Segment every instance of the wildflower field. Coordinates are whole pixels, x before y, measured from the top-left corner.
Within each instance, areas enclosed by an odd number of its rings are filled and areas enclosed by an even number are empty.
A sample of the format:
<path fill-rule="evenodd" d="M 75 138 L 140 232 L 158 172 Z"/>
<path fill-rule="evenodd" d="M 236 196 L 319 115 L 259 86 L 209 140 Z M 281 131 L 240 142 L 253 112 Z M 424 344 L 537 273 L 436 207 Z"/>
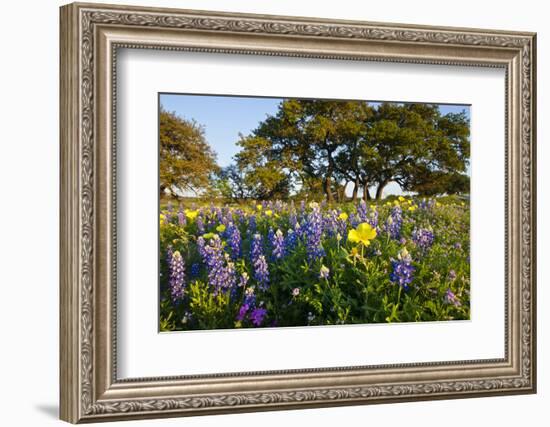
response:
<path fill-rule="evenodd" d="M 301 201 L 293 202 L 270 201 L 223 205 L 161 204 L 160 222 L 160 331 L 380 323 L 470 319 L 469 201 L 454 196 L 428 199 L 399 196 L 380 201 L 333 204 Z"/>

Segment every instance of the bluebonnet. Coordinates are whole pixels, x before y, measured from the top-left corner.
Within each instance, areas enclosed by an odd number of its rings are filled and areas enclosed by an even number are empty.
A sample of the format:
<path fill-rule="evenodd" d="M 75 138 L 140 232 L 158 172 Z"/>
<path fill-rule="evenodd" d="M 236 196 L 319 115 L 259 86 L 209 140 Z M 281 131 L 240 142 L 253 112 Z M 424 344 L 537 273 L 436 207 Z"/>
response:
<path fill-rule="evenodd" d="M 462 305 L 458 297 L 449 289 L 448 288 L 443 298 L 444 303 L 447 304 L 451 304 L 457 307 Z"/>
<path fill-rule="evenodd" d="M 222 241 L 218 235 L 214 235 L 210 240 L 209 244 L 204 247 L 204 261 L 208 269 L 208 279 L 216 294 L 220 291 L 224 292 L 234 287 L 236 280 L 235 268 L 228 255 L 223 250 Z"/>
<path fill-rule="evenodd" d="M 225 234 L 228 240 L 228 244 L 230 248 L 232 257 L 235 260 L 240 257 L 241 253 L 241 237 L 239 229 L 230 221 L 226 229 Z"/>
<path fill-rule="evenodd" d="M 418 205 L 420 209 L 427 210 L 428 210 L 432 209 L 435 205 L 435 201 L 434 199 L 430 199 L 426 200 L 427 199 L 423 198 Z"/>
<path fill-rule="evenodd" d="M 313 205 L 312 210 L 307 217 L 305 234 L 306 238 L 307 253 L 310 260 L 314 260 L 322 257 L 326 254 L 321 243 L 323 230 L 322 217 L 318 205 Z"/>
<path fill-rule="evenodd" d="M 237 315 L 237 320 L 240 321 L 244 320 L 248 312 L 255 307 L 256 299 L 254 292 L 254 288 L 250 287 L 245 290 L 245 295 L 244 300 L 241 306 Z"/>
<path fill-rule="evenodd" d="M 185 267 L 183 259 L 179 251 L 172 252 L 170 248 L 171 258 L 169 266 L 169 285 L 172 302 L 177 303 L 183 299 L 185 282 Z"/>
<path fill-rule="evenodd" d="M 243 272 L 240 277 L 238 284 L 239 287 L 245 288 L 249 280 L 249 276 L 248 273 L 244 272 Z"/>
<path fill-rule="evenodd" d="M 253 309 L 249 316 L 251 321 L 255 326 L 259 326 L 263 323 L 264 319 L 267 314 L 267 310 L 263 308 L 256 308 L 254 309 Z"/>
<path fill-rule="evenodd" d="M 257 233 L 253 235 L 250 250 L 250 256 L 252 263 L 260 256 L 263 254 L 263 247 L 262 236 Z"/>
<path fill-rule="evenodd" d="M 202 234 L 205 230 L 204 223 L 202 215 L 202 211 L 197 217 L 196 221 L 197 227 L 198 232 Z"/>
<path fill-rule="evenodd" d="M 289 229 L 287 233 L 287 235 L 285 239 L 285 246 L 287 253 L 292 251 L 296 246 L 297 242 L 297 233 L 295 232 L 291 229 Z"/>
<path fill-rule="evenodd" d="M 264 255 L 262 239 L 260 234 L 254 234 L 251 247 L 251 259 L 254 272 L 254 278 L 259 284 L 260 289 L 264 290 L 267 289 L 269 281 L 269 273 L 267 263 Z"/>
<path fill-rule="evenodd" d="M 260 255 L 253 264 L 255 277 L 259 284 L 259 288 L 264 291 L 268 288 L 269 280 L 269 274 L 267 262 L 264 255 Z"/>
<path fill-rule="evenodd" d="M 323 228 L 326 235 L 331 237 L 335 235 L 337 233 L 339 220 L 338 219 L 338 212 L 335 210 L 331 210 L 323 219 Z"/>
<path fill-rule="evenodd" d="M 412 260 L 406 248 L 403 248 L 401 252 L 398 255 L 398 260 L 391 260 L 393 270 L 390 276 L 390 280 L 400 286 L 405 290 L 409 290 L 409 285 L 413 279 L 413 273 L 415 269 L 412 265 Z"/>
<path fill-rule="evenodd" d="M 193 263 L 191 266 L 191 276 L 194 278 L 198 277 L 200 272 L 200 267 L 199 263 Z"/>
<path fill-rule="evenodd" d="M 357 214 L 359 218 L 360 222 L 367 222 L 368 217 L 367 216 L 367 206 L 365 201 L 363 200 L 361 200 L 357 208 Z"/>
<path fill-rule="evenodd" d="M 270 227 L 267 234 L 267 238 L 268 246 L 271 251 L 273 250 L 274 232 L 273 228 Z"/>
<path fill-rule="evenodd" d="M 376 229 L 378 225 L 378 221 L 379 215 L 377 210 L 376 209 L 372 209 L 367 220 L 367 221 L 371 226 L 372 228 Z"/>
<path fill-rule="evenodd" d="M 272 255 L 275 260 L 282 259 L 285 253 L 285 241 L 284 236 L 280 229 L 278 229 L 276 233 L 273 235 L 272 240 Z"/>
<path fill-rule="evenodd" d="M 256 217 L 256 216 L 252 214 L 252 215 L 249 216 L 248 224 L 248 228 L 247 231 L 249 235 L 251 235 L 255 233 L 257 228 Z"/>
<path fill-rule="evenodd" d="M 402 215 L 402 210 L 400 206 L 396 206 L 392 208 L 391 214 L 387 218 L 385 227 L 387 231 L 391 238 L 398 240 L 400 239 L 401 229 L 402 224 L 403 220 Z"/>
<path fill-rule="evenodd" d="M 289 224 L 291 228 L 295 228 L 295 227 L 297 223 L 297 218 L 296 214 L 294 210 L 292 210 L 289 215 Z"/>
<path fill-rule="evenodd" d="M 206 254 L 205 249 L 206 244 L 205 239 L 201 236 L 197 238 L 197 249 L 200 255 L 203 260 L 206 258 Z"/>
<path fill-rule="evenodd" d="M 351 212 L 349 215 L 349 222 L 352 227 L 355 228 L 359 225 L 360 221 L 358 217 L 355 213 Z"/>
<path fill-rule="evenodd" d="M 186 218 L 184 212 L 180 210 L 177 215 L 178 219 L 178 224 L 181 226 L 185 226 L 186 224 Z"/>
<path fill-rule="evenodd" d="M 419 228 L 412 231 L 412 239 L 419 248 L 424 251 L 428 249 L 433 244 L 434 240 L 434 235 L 432 230 Z"/>

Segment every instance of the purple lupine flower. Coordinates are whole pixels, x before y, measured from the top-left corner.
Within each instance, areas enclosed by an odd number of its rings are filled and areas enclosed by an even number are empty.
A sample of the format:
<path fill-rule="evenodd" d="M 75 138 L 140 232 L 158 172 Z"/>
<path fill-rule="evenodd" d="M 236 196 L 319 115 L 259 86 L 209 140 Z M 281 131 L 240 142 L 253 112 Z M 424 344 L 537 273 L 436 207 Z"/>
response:
<path fill-rule="evenodd" d="M 248 227 L 247 232 L 249 235 L 253 235 L 256 231 L 257 227 L 256 216 L 253 214 L 249 216 L 248 221 Z"/>
<path fill-rule="evenodd" d="M 297 219 L 296 212 L 292 209 L 289 215 L 289 225 L 292 229 L 293 228 L 295 227 L 297 223 Z"/>
<path fill-rule="evenodd" d="M 335 235 L 338 231 L 339 220 L 338 219 L 338 212 L 335 210 L 331 210 L 323 219 L 323 227 L 324 231 L 327 235 L 331 237 Z"/>
<path fill-rule="evenodd" d="M 185 213 L 181 210 L 179 210 L 177 216 L 178 220 L 178 224 L 181 226 L 185 226 L 186 224 L 186 218 Z"/>
<path fill-rule="evenodd" d="M 250 307 L 251 307 L 255 306 L 256 300 L 255 292 L 253 287 L 250 287 L 245 290 L 245 293 L 244 304 L 246 304 Z"/>
<path fill-rule="evenodd" d="M 232 258 L 235 260 L 239 258 L 241 254 L 241 237 L 239 229 L 231 222 L 227 226 L 225 233 L 228 239 L 229 249 L 230 247 Z"/>
<path fill-rule="evenodd" d="M 444 303 L 447 304 L 452 304 L 457 307 L 462 305 L 458 297 L 449 289 L 448 288 L 443 298 Z"/>
<path fill-rule="evenodd" d="M 173 303 L 179 303 L 183 299 L 185 282 L 185 267 L 183 259 L 179 251 L 174 251 L 171 256 L 169 267 L 169 285 L 171 297 Z"/>
<path fill-rule="evenodd" d="M 260 256 L 263 255 L 263 247 L 262 236 L 257 233 L 253 235 L 250 250 L 250 255 L 252 263 Z"/>
<path fill-rule="evenodd" d="M 272 238 L 272 254 L 273 258 L 277 260 L 280 259 L 284 256 L 285 250 L 285 241 L 284 236 L 280 229 L 279 228 Z"/>
<path fill-rule="evenodd" d="M 307 253 L 310 260 L 314 260 L 323 257 L 325 253 L 322 243 L 323 224 L 320 209 L 317 205 L 313 205 L 312 210 L 307 217 L 305 234 L 306 238 Z"/>
<path fill-rule="evenodd" d="M 196 221 L 197 229 L 199 233 L 203 234 L 205 230 L 204 221 L 202 215 L 202 211 L 197 217 Z"/>
<path fill-rule="evenodd" d="M 434 235 L 432 230 L 419 228 L 414 230 L 412 234 L 412 238 L 414 242 L 422 251 L 426 251 L 433 244 L 434 240 Z"/>
<path fill-rule="evenodd" d="M 398 240 L 400 239 L 401 230 L 402 222 L 403 222 L 402 215 L 402 209 L 398 206 L 393 206 L 391 213 L 387 218 L 385 228 L 391 238 Z"/>
<path fill-rule="evenodd" d="M 448 274 L 449 280 L 453 281 L 455 280 L 457 276 L 456 272 L 452 269 L 451 269 Z"/>
<path fill-rule="evenodd" d="M 458 250 L 462 248 L 462 246 L 460 242 L 456 242 L 454 245 L 454 248 Z"/>
<path fill-rule="evenodd" d="M 267 290 L 269 282 L 269 272 L 267 262 L 264 255 L 260 255 L 253 264 L 254 272 L 254 276 L 258 283 L 261 290 Z"/>
<path fill-rule="evenodd" d="M 199 263 L 193 263 L 191 266 L 191 276 L 194 278 L 198 277 L 200 272 L 200 267 Z"/>
<path fill-rule="evenodd" d="M 256 326 L 260 326 L 262 324 L 267 313 L 267 310 L 263 308 L 255 308 L 250 314 L 250 319 L 252 323 Z"/>
<path fill-rule="evenodd" d="M 376 229 L 378 225 L 378 221 L 379 215 L 377 210 L 376 209 L 372 209 L 368 217 L 367 222 L 370 224 L 372 228 Z"/>
<path fill-rule="evenodd" d="M 202 259 L 205 259 L 206 257 L 205 247 L 206 245 L 205 239 L 201 236 L 197 238 L 197 249 Z"/>
<path fill-rule="evenodd" d="M 270 227 L 268 231 L 267 238 L 268 246 L 271 251 L 273 251 L 274 229 Z"/>
<path fill-rule="evenodd" d="M 287 235 L 285 239 L 284 245 L 286 249 L 287 253 L 293 250 L 295 247 L 297 243 L 297 233 L 295 233 L 292 229 L 288 229 Z"/>
<path fill-rule="evenodd" d="M 403 248 L 399 254 L 397 260 L 392 260 L 392 266 L 393 270 L 390 276 L 390 280 L 400 286 L 406 291 L 409 289 L 409 285 L 413 279 L 413 273 L 415 269 L 412 265 L 412 260 L 406 248 Z"/>
<path fill-rule="evenodd" d="M 242 304 L 237 315 L 237 320 L 239 321 L 243 321 L 250 307 L 248 304 Z"/>
<path fill-rule="evenodd" d="M 355 213 L 351 212 L 349 215 L 349 222 L 352 227 L 355 228 L 359 225 L 360 221 L 358 217 Z"/>
<path fill-rule="evenodd" d="M 248 273 L 244 272 L 243 272 L 240 277 L 238 284 L 239 287 L 245 288 L 249 280 L 249 276 Z"/>
<path fill-rule="evenodd" d="M 365 201 L 363 200 L 361 200 L 357 208 L 357 215 L 359 218 L 360 222 L 367 222 L 368 217 L 367 216 L 367 206 Z"/>
<path fill-rule="evenodd" d="M 218 235 L 214 235 L 210 240 L 209 244 L 204 247 L 204 252 L 205 254 L 204 261 L 208 269 L 208 274 L 209 284 L 213 287 L 216 294 L 220 291 L 224 292 L 234 287 L 236 283 L 236 277 L 234 263 L 230 260 L 229 255 L 224 252 L 221 239 Z"/>
<path fill-rule="evenodd" d="M 427 210 L 431 210 L 435 205 L 435 201 L 434 199 L 430 199 L 426 200 L 424 197 L 421 202 L 418 205 L 420 209 Z"/>
<path fill-rule="evenodd" d="M 267 263 L 264 255 L 262 239 L 260 234 L 254 234 L 251 249 L 251 259 L 254 272 L 254 278 L 259 284 L 260 289 L 265 290 L 267 289 L 269 281 L 269 273 Z"/>

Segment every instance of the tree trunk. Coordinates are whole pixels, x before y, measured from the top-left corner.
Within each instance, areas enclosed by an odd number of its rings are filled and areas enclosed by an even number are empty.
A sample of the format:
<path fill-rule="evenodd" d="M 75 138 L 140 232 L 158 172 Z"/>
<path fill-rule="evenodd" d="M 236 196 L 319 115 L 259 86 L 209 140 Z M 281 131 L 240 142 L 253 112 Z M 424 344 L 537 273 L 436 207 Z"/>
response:
<path fill-rule="evenodd" d="M 385 187 L 388 183 L 388 181 L 383 181 L 379 183 L 379 184 L 376 191 L 376 199 L 379 200 L 382 198 L 382 194 Z"/>
<path fill-rule="evenodd" d="M 325 179 L 325 191 L 327 198 L 328 203 L 333 203 L 334 200 L 332 190 L 332 179 L 330 175 L 327 175 Z"/>
<path fill-rule="evenodd" d="M 336 196 L 337 194 L 337 202 L 340 203 L 341 203 L 343 199 L 343 195 L 345 188 L 345 186 L 339 185 L 337 189 Z"/>
<path fill-rule="evenodd" d="M 369 187 L 368 183 L 364 183 L 363 188 L 363 200 L 366 202 L 372 200 L 371 193 L 370 195 Z"/>
<path fill-rule="evenodd" d="M 352 200 L 354 203 L 357 199 L 358 192 L 359 188 L 359 179 L 360 178 L 356 177 L 354 182 L 354 186 L 352 194 Z"/>

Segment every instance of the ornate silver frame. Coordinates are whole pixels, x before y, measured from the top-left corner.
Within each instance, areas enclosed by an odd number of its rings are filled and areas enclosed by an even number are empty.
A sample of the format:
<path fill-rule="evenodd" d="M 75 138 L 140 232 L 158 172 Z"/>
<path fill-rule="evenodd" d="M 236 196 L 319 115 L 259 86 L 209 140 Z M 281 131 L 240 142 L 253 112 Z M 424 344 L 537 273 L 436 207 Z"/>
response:
<path fill-rule="evenodd" d="M 61 7 L 61 39 L 60 130 L 61 139 L 60 268 L 60 418 L 73 423 L 97 421 L 391 402 L 536 392 L 535 293 L 536 289 L 535 52 L 536 34 L 527 33 L 255 15 L 89 4 L 73 4 Z M 116 221 L 115 150 L 116 54 L 119 47 L 286 56 L 500 67 L 506 70 L 506 181 L 506 332 L 504 359 L 262 372 L 168 378 L 116 379 Z"/>

